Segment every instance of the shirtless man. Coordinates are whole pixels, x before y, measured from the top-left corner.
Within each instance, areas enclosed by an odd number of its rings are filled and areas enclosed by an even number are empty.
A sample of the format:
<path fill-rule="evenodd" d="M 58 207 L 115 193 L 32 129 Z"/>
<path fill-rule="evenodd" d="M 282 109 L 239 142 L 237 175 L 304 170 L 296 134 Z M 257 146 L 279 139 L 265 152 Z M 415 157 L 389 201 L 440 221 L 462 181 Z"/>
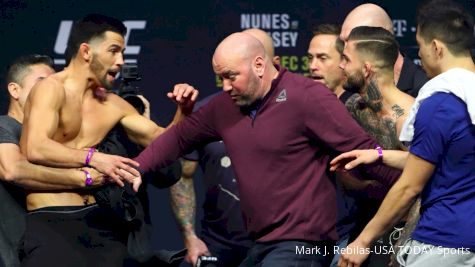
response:
<path fill-rule="evenodd" d="M 343 53 L 343 59 L 340 66 L 344 71 L 347 78 L 344 88 L 359 88 L 359 93 L 364 101 L 365 106 L 361 107 L 360 103 L 347 103 L 347 106 L 360 124 L 365 130 L 373 135 L 385 149 L 404 149 L 403 145 L 399 142 L 398 137 L 402 127 L 403 123 L 407 117 L 408 111 L 414 102 L 414 98 L 398 89 L 395 85 L 393 79 L 393 66 L 398 54 L 398 45 L 394 37 L 387 31 L 379 27 L 372 27 L 363 26 L 353 29 L 345 46 Z"/>
<path fill-rule="evenodd" d="M 107 91 L 111 88 L 116 75 L 123 64 L 124 38 L 126 29 L 122 22 L 106 16 L 94 14 L 89 15 L 74 24 L 66 52 L 69 63 L 68 67 L 38 83 L 33 89 L 25 105 L 24 126 L 20 144 L 22 153 L 33 163 L 57 167 L 75 167 L 90 166 L 107 175 L 113 181 L 122 186 L 125 182 L 132 183 L 135 192 L 141 183 L 140 173 L 133 168 L 139 165 L 130 159 L 100 153 L 93 149 L 117 123 L 121 124 L 132 141 L 145 146 L 165 130 L 139 114 L 133 107 L 121 98 Z M 27 195 L 27 207 L 30 212 L 27 217 L 27 228 L 25 236 L 25 251 L 27 255 L 24 265 L 49 266 L 81 266 L 85 265 L 116 266 L 121 265 L 125 250 L 124 242 L 126 237 L 120 223 L 113 215 L 94 204 L 94 197 L 87 191 L 44 192 L 30 191 Z M 198 93 L 194 88 L 185 84 L 175 85 L 174 90 L 167 96 L 180 104 L 172 124 L 176 122 L 192 111 L 192 107 Z M 90 185 L 89 173 L 84 171 L 84 183 Z"/>
<path fill-rule="evenodd" d="M 52 58 L 42 55 L 24 55 L 16 59 L 9 67 L 6 79 L 8 91 L 10 98 L 8 111 L 7 115 L 0 116 L 0 214 L 4 214 L 0 220 L 0 266 L 9 266 L 13 267 L 20 266 L 20 261 L 18 253 L 25 228 L 26 206 L 24 189 L 49 190 L 59 190 L 84 188 L 84 174 L 81 170 L 74 168 L 69 169 L 53 168 L 32 164 L 21 154 L 19 145 L 23 118 L 23 108 L 31 89 L 37 81 L 41 80 L 54 73 Z M 100 186 L 104 175 L 90 168 L 86 168 L 91 174 L 94 186 Z"/>
<path fill-rule="evenodd" d="M 353 29 L 345 45 L 343 53 L 343 59 L 340 65 L 348 79 L 344 88 L 359 88 L 360 99 L 351 99 L 345 104 L 352 115 L 364 129 L 378 141 L 379 145 L 386 149 L 401 150 L 406 149 L 398 139 L 402 126 L 414 101 L 412 97 L 398 89 L 395 85 L 393 79 L 393 67 L 398 55 L 398 45 L 392 34 L 383 28 L 362 26 Z M 352 235 L 357 234 L 370 218 L 379 206 L 380 201 L 370 198 L 359 198 L 359 210 L 365 210 L 359 214 L 357 224 Z M 374 260 L 368 261 L 377 266 L 388 263 L 388 254 L 374 254 Z M 377 198 L 381 199 L 387 190 L 374 190 Z M 393 241 L 386 237 L 383 241 L 385 245 L 390 245 Z M 378 188 L 376 182 L 373 187 Z"/>

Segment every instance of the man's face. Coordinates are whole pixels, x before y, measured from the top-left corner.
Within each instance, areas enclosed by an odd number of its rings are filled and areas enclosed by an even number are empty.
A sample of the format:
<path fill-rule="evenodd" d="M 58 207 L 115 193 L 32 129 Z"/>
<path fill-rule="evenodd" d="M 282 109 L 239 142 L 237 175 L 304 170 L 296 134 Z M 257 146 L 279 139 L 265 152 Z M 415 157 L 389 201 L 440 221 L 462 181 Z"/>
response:
<path fill-rule="evenodd" d="M 345 84 L 343 86 L 344 89 L 349 91 L 361 93 L 364 88 L 366 84 L 363 69 L 363 63 L 356 51 L 355 44 L 353 41 L 345 42 L 345 47 L 343 53 L 343 58 L 340 64 L 340 68 L 343 70 L 344 74 L 347 78 Z"/>
<path fill-rule="evenodd" d="M 229 94 L 236 105 L 241 107 L 248 106 L 255 102 L 260 96 L 261 79 L 254 72 L 251 66 L 251 62 L 248 60 L 241 59 L 236 56 L 231 55 L 228 59 L 224 59 L 222 55 L 215 55 L 213 58 L 213 67 L 214 71 L 222 80 L 223 86 L 223 90 Z"/>
<path fill-rule="evenodd" d="M 435 56 L 431 48 L 431 43 L 426 41 L 421 37 L 419 33 L 419 28 L 416 33 L 416 40 L 418 44 L 419 48 L 418 56 L 420 57 L 421 61 L 422 67 L 426 73 L 429 78 L 433 78 L 434 77 L 438 74 L 435 67 Z"/>
<path fill-rule="evenodd" d="M 120 72 L 121 68 L 124 63 L 123 57 L 123 53 L 125 49 L 125 45 L 124 38 L 118 33 L 108 31 L 104 34 L 104 38 L 92 41 L 91 47 L 93 47 L 93 55 L 91 61 L 90 68 L 96 78 L 99 85 L 108 89 L 112 89 L 114 81 L 118 72 Z"/>
<path fill-rule="evenodd" d="M 309 45 L 308 51 L 309 67 L 311 78 L 318 82 L 325 84 L 330 89 L 333 91 L 344 81 L 344 76 L 343 71 L 339 67 L 341 56 L 335 47 L 335 43 L 338 37 L 335 35 L 321 34 L 313 37 Z"/>
<path fill-rule="evenodd" d="M 35 64 L 37 65 L 32 65 L 28 67 L 28 72 L 23 78 L 20 85 L 19 96 L 19 103 L 21 107 L 23 107 L 30 92 L 34 85 L 39 81 L 49 76 L 55 72 L 52 68 L 47 65 L 43 64 Z"/>

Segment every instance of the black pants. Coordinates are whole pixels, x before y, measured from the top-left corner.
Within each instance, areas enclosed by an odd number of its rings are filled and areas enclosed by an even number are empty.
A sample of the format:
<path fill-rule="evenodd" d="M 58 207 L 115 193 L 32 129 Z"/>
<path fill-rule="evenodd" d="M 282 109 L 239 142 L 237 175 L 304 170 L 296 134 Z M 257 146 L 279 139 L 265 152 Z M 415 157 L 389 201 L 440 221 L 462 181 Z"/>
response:
<path fill-rule="evenodd" d="M 320 267 L 328 267 L 330 264 L 333 257 L 334 242 L 330 241 L 309 242 L 303 241 L 275 241 L 277 242 L 261 243 L 257 243 L 250 249 L 246 258 L 239 267 Z"/>
<path fill-rule="evenodd" d="M 218 257 L 218 261 L 219 263 L 215 266 L 222 267 L 238 267 L 240 264 L 246 257 L 248 249 L 246 248 L 241 247 L 227 248 L 214 245 L 207 245 L 210 252 L 212 256 L 214 256 Z"/>
<path fill-rule="evenodd" d="M 69 207 L 49 207 L 30 212 L 27 216 L 24 250 L 26 255 L 22 262 L 22 266 L 72 266 L 76 267 L 95 266 L 105 267 L 110 266 L 122 266 L 127 251 L 126 246 L 127 230 L 117 217 L 109 211 L 101 208 L 96 205 L 91 206 Z"/>

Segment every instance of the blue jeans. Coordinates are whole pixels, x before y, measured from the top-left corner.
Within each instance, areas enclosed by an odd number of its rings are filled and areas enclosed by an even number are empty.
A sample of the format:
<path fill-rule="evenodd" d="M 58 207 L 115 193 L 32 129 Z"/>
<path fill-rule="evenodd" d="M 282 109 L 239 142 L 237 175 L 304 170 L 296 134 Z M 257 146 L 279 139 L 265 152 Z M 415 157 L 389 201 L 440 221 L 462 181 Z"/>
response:
<path fill-rule="evenodd" d="M 277 242 L 261 243 L 257 243 L 249 250 L 247 258 L 241 263 L 240 267 L 312 267 L 328 267 L 333 257 L 333 247 L 334 243 L 330 241 L 308 242 L 304 241 L 275 241 Z"/>

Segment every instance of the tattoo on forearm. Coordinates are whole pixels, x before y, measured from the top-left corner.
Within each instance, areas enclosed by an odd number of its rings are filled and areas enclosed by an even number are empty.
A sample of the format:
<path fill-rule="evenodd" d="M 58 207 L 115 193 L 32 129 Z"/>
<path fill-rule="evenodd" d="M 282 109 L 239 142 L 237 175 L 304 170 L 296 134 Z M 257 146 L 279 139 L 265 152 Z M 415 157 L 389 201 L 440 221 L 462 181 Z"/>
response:
<path fill-rule="evenodd" d="M 191 229 L 194 229 L 195 207 L 196 205 L 195 200 L 195 196 L 194 187 L 192 179 L 185 179 L 181 178 L 175 185 L 170 188 L 171 200 L 172 209 L 174 213 L 179 226 L 182 230 L 191 225 Z"/>
<path fill-rule="evenodd" d="M 420 198 L 418 198 L 409 211 L 407 215 L 406 222 L 401 234 L 395 246 L 395 249 L 396 255 L 401 245 L 402 246 L 405 243 L 407 239 L 409 239 L 416 226 L 419 221 L 420 217 L 420 208 L 421 202 Z"/>

